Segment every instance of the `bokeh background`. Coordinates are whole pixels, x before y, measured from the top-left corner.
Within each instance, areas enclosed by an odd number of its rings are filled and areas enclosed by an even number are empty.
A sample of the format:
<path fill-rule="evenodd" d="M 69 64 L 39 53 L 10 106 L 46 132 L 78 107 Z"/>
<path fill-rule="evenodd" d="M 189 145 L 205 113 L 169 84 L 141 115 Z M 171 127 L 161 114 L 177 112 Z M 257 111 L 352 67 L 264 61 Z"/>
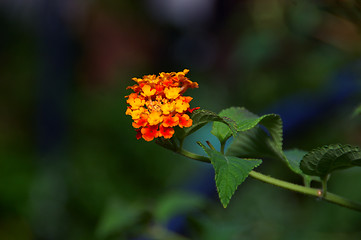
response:
<path fill-rule="evenodd" d="M 189 92 L 194 98 L 193 105 L 217 112 L 231 106 L 244 106 L 256 114 L 279 113 L 284 121 L 284 148 L 298 148 L 307 150 L 330 143 L 348 143 L 361 146 L 361 119 L 350 115 L 360 102 L 361 3 L 355 0 L 147 0 L 140 1 L 126 0 L 1 0 L 0 5 L 0 98 L 0 239 L 8 240 L 87 239 L 203 239 L 207 240 L 232 239 L 361 239 L 361 217 L 360 213 L 248 179 L 238 189 L 228 208 L 224 209 L 218 200 L 211 166 L 181 157 L 152 143 L 136 140 L 130 117 L 125 115 L 125 96 L 132 77 L 190 69 L 189 78 L 199 83 L 200 88 Z M 361 200 L 361 169 L 352 169 L 335 173 L 329 183 L 331 191 L 356 200 Z M 258 171 L 301 184 L 300 179 L 279 162 L 265 161 Z M 188 139 L 187 148 L 193 152 L 202 152 L 194 142 L 209 140 L 216 146 L 216 141 L 209 131 L 211 126 L 207 126 Z"/>

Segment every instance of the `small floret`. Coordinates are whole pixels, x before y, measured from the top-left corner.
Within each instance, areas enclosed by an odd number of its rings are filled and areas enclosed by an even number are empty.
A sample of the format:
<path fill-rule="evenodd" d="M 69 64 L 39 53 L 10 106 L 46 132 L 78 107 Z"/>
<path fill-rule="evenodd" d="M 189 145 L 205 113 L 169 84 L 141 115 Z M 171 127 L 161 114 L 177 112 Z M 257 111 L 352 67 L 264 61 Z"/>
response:
<path fill-rule="evenodd" d="M 146 97 L 148 97 L 152 96 L 156 93 L 156 89 L 152 89 L 151 86 L 147 85 L 146 85 L 142 87 L 142 92 L 141 94 Z"/>
<path fill-rule="evenodd" d="M 151 141 L 155 138 L 159 136 L 158 127 L 158 125 L 154 125 L 156 126 L 151 126 L 145 127 L 141 129 L 142 138 L 147 141 Z"/>
<path fill-rule="evenodd" d="M 171 117 L 173 116 L 169 115 L 164 117 L 162 126 L 167 127 L 174 127 L 178 125 L 179 121 L 179 120 L 178 116 Z"/>
<path fill-rule="evenodd" d="M 179 94 L 181 89 L 177 87 L 173 87 L 171 88 L 167 88 L 164 90 L 165 96 L 169 99 L 175 99 L 181 94 Z"/>
<path fill-rule="evenodd" d="M 161 125 L 160 128 L 160 132 L 159 130 L 160 136 L 162 136 L 167 139 L 171 138 L 173 135 L 175 131 L 172 127 L 165 127 Z"/>
<path fill-rule="evenodd" d="M 189 115 L 185 114 L 181 115 L 183 116 L 179 116 L 179 127 L 183 128 L 184 127 L 190 127 L 192 124 L 192 119 L 190 119 Z"/>

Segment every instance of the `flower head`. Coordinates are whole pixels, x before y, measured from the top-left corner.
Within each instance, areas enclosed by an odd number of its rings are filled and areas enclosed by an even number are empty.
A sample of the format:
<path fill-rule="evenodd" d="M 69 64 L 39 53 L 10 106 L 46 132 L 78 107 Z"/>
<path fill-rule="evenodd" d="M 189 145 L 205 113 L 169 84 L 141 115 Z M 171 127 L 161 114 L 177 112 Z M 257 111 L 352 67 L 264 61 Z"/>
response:
<path fill-rule="evenodd" d="M 142 78 L 133 78 L 132 80 L 136 82 L 136 84 L 127 88 L 134 91 L 130 95 L 126 96 L 129 106 L 127 107 L 126 114 L 131 116 L 133 120 L 132 126 L 136 129 L 137 133 L 136 138 L 138 139 L 142 138 L 147 141 L 152 141 L 153 139 L 158 137 L 171 138 L 175 132 L 174 127 L 178 126 L 182 128 L 192 126 L 192 121 L 188 114 L 195 110 L 190 108 L 191 97 L 183 95 L 188 88 L 198 88 L 198 84 L 189 80 L 185 75 L 190 71 L 186 69 L 181 72 L 175 73 L 176 72 L 166 73 L 162 72 L 158 76 L 154 75 L 147 75 Z"/>

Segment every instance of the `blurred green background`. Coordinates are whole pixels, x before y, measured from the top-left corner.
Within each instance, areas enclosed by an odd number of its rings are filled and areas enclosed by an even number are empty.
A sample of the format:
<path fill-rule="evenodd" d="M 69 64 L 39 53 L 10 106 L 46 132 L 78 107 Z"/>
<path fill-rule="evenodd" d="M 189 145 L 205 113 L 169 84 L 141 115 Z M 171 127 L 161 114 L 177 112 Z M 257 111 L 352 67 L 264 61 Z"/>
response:
<path fill-rule="evenodd" d="M 361 146 L 361 118 L 350 118 L 353 111 L 360 101 L 361 1 L 321 0 L 317 1 L 283 0 L 146 0 L 142 1 L 122 0 L 58 0 L 48 1 L 2 0 L 0 4 L 0 92 L 0 239 L 8 240 L 47 239 L 204 239 L 208 240 L 231 239 L 361 239 L 361 214 L 337 206 L 248 179 L 237 191 L 228 208 L 224 210 L 218 200 L 211 166 L 180 157 L 152 143 L 136 140 L 130 117 L 125 115 L 125 96 L 132 77 L 190 69 L 189 78 L 199 83 L 200 88 L 189 92 L 194 99 L 192 105 L 217 112 L 231 106 L 244 106 L 256 114 L 277 113 L 284 119 L 284 144 L 287 149 L 296 147 L 307 150 L 329 143 L 348 143 Z M 352 199 L 361 200 L 361 173 L 359 168 L 335 173 L 329 183 L 331 191 Z M 278 162 L 265 161 L 258 170 L 279 178 L 300 183 L 300 179 Z M 209 132 L 211 126 L 207 126 L 188 139 L 187 148 L 200 153 L 196 140 L 216 142 Z"/>

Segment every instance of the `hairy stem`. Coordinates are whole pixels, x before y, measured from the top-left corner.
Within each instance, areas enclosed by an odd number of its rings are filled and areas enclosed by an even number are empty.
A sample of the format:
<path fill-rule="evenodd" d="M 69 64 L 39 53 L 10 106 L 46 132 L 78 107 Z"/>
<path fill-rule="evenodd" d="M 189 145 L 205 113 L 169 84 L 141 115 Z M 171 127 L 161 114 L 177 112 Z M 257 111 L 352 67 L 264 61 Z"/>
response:
<path fill-rule="evenodd" d="M 307 195 L 314 196 L 335 204 L 348 208 L 359 211 L 361 211 L 361 203 L 356 202 L 342 197 L 332 193 L 328 192 L 327 193 L 320 189 L 312 188 L 299 185 L 288 182 L 281 180 L 268 176 L 267 176 L 255 171 L 251 171 L 249 175 L 250 176 L 258 180 L 280 187 Z"/>
<path fill-rule="evenodd" d="M 307 187 L 299 185 L 285 181 L 268 176 L 255 171 L 250 171 L 249 176 L 253 178 L 269 184 L 293 191 L 301 193 L 307 195 L 313 196 L 344 207 L 359 211 L 361 212 L 361 203 L 350 200 L 329 192 L 325 192 L 321 189 Z M 203 162 L 210 163 L 210 159 L 207 157 L 192 153 L 187 151 L 183 149 L 179 149 L 178 153 L 186 157 L 199 161 Z"/>

